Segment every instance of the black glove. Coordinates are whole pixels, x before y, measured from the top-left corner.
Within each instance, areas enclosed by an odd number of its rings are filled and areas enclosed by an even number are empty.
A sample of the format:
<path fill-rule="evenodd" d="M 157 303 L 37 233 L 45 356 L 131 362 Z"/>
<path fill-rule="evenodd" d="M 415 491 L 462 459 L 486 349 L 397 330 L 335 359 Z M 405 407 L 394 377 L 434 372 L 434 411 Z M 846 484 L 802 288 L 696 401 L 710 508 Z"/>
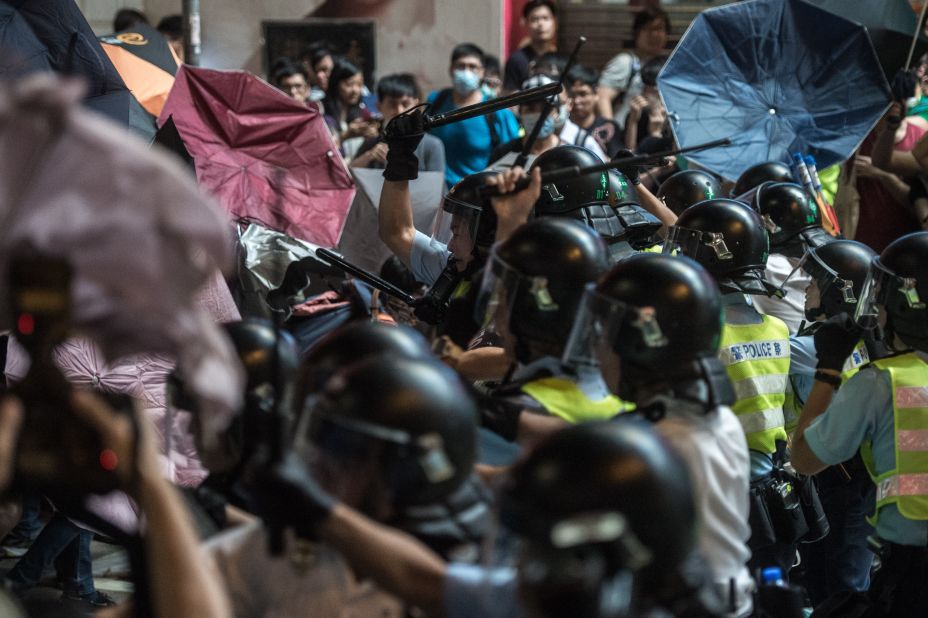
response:
<path fill-rule="evenodd" d="M 425 133 L 425 114 L 421 108 L 394 117 L 384 129 L 384 139 L 389 147 L 386 158 L 386 164 L 383 175 L 386 180 L 392 181 L 412 180 L 418 178 L 418 161 L 415 152 Z"/>
<path fill-rule="evenodd" d="M 827 319 L 814 334 L 814 339 L 818 360 L 817 369 L 826 369 L 841 371 L 846 361 L 863 334 L 863 329 L 851 319 L 847 313 L 842 313 Z"/>
<path fill-rule="evenodd" d="M 891 89 L 894 100 L 900 102 L 904 102 L 908 99 L 914 97 L 918 79 L 913 69 L 906 70 L 901 68 L 895 75 L 892 80 Z"/>
<path fill-rule="evenodd" d="M 327 494 L 310 475 L 306 468 L 306 464 L 295 454 L 290 452 L 281 462 L 261 467 L 255 471 L 253 490 L 261 516 L 266 521 L 292 527 L 298 536 L 308 539 L 315 539 L 318 528 L 329 516 L 336 502 L 334 498 Z"/>
<path fill-rule="evenodd" d="M 485 395 L 479 395 L 478 402 L 480 413 L 480 422 L 481 426 L 497 434 L 509 442 L 515 442 L 518 436 L 519 422 L 523 409 L 518 403 Z"/>
<path fill-rule="evenodd" d="M 640 184 L 640 166 L 632 166 L 634 167 L 622 168 L 618 168 L 628 179 L 632 184 L 636 186 Z M 636 156 L 634 152 L 628 149 L 619 149 L 612 159 L 622 159 Z"/>

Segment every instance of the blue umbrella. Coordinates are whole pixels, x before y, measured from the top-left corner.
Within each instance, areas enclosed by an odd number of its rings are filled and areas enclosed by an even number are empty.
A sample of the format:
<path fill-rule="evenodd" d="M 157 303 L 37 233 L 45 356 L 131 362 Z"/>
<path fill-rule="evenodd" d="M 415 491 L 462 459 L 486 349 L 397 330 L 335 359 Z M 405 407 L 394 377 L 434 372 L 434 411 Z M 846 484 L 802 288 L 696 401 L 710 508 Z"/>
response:
<path fill-rule="evenodd" d="M 729 179 L 736 179 L 746 168 L 763 161 L 775 160 L 790 163 L 790 153 L 800 152 L 814 155 L 821 169 L 849 158 L 890 105 L 892 96 L 865 27 L 801 0 L 750 0 L 703 11 L 692 23 L 658 76 L 658 85 L 677 141 L 681 147 L 728 136 L 734 141 L 730 147 L 696 153 L 687 158 Z"/>

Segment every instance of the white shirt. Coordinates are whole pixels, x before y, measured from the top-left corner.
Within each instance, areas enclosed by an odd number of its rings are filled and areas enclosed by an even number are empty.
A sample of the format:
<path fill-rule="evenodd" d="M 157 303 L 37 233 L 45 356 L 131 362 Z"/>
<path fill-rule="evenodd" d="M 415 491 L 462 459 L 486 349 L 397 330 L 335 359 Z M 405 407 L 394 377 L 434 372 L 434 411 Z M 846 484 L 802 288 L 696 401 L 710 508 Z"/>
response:
<path fill-rule="evenodd" d="M 205 553 L 223 581 L 235 615 L 241 617 L 289 618 L 295 616 L 344 617 L 362 618 L 372 616 L 387 618 L 403 616 L 402 605 L 392 597 L 382 592 L 368 582 L 359 583 L 339 555 L 326 545 L 298 540 L 288 533 L 281 556 L 270 556 L 268 549 L 268 537 L 262 522 L 258 521 L 225 531 L 209 539 L 203 546 Z"/>
<path fill-rule="evenodd" d="M 749 522 L 749 490 L 750 464 L 747 444 L 741 424 L 728 406 L 720 406 L 706 415 L 697 404 L 665 398 L 667 413 L 655 426 L 658 432 L 667 439 L 684 459 L 690 472 L 696 500 L 698 523 L 698 547 L 709 568 L 716 587 L 727 602 L 730 580 L 734 579 L 737 597 L 737 616 L 748 615 L 752 605 L 750 592 L 754 586 L 746 564 L 751 555 L 747 545 L 751 532 Z"/>
<path fill-rule="evenodd" d="M 592 135 L 587 133 L 580 144 L 577 143 L 577 139 L 580 132 L 580 126 L 568 119 L 562 128 L 559 134 L 561 141 L 565 144 L 579 145 L 591 151 L 599 157 L 604 162 L 609 160 L 607 156 L 600 145 Z"/>
<path fill-rule="evenodd" d="M 799 269 L 789 280 L 784 290 L 786 294 L 785 298 L 768 297 L 760 295 L 753 295 L 752 300 L 754 305 L 761 313 L 779 318 L 787 324 L 790 335 L 796 335 L 800 325 L 805 319 L 805 310 L 806 290 L 811 281 L 811 277 L 803 270 Z M 797 267 L 799 260 L 795 258 L 789 258 L 783 255 L 772 253 L 768 259 L 765 274 L 767 281 L 779 288 Z"/>

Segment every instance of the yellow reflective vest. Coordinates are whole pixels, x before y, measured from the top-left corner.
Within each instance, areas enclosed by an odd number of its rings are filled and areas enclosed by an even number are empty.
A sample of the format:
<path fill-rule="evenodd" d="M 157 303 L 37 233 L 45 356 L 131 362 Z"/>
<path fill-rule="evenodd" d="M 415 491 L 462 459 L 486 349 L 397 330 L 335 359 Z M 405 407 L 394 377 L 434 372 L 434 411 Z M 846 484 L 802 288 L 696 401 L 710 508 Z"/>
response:
<path fill-rule="evenodd" d="M 783 410 L 788 379 L 790 356 L 789 329 L 781 319 L 762 314 L 762 323 L 741 325 L 726 323 L 723 328 L 719 354 L 734 388 L 736 401 L 732 407 L 745 432 L 749 449 L 772 455 L 776 450 L 775 441 L 787 439 Z"/>
<path fill-rule="evenodd" d="M 874 524 L 882 507 L 894 503 L 902 516 L 912 520 L 928 520 L 928 364 L 913 352 L 875 361 L 871 364 L 890 374 L 893 398 L 894 442 L 896 468 L 875 476 L 870 443 L 863 445 L 861 450 L 864 461 L 876 485 L 876 515 L 873 519 Z"/>
<path fill-rule="evenodd" d="M 547 412 L 573 424 L 599 420 L 607 420 L 622 412 L 630 411 L 634 406 L 610 394 L 599 400 L 591 400 L 574 381 L 563 377 L 548 377 L 532 381 L 522 385 L 521 391 L 536 400 Z"/>

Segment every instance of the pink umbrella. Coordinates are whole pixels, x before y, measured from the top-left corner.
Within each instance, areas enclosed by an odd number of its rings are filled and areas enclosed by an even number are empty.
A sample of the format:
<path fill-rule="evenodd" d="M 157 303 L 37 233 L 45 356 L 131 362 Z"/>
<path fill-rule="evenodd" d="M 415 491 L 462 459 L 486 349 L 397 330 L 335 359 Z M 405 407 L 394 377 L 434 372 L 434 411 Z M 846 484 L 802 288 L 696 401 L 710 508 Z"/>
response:
<path fill-rule="evenodd" d="M 324 247 L 337 246 L 354 193 L 354 185 L 316 107 L 300 104 L 251 74 L 239 71 L 218 71 L 183 65 L 176 75 L 175 83 L 159 119 L 159 127 L 171 116 L 189 152 L 194 157 L 198 181 L 202 187 L 217 198 L 225 210 L 235 217 L 255 219 L 265 226 Z"/>

